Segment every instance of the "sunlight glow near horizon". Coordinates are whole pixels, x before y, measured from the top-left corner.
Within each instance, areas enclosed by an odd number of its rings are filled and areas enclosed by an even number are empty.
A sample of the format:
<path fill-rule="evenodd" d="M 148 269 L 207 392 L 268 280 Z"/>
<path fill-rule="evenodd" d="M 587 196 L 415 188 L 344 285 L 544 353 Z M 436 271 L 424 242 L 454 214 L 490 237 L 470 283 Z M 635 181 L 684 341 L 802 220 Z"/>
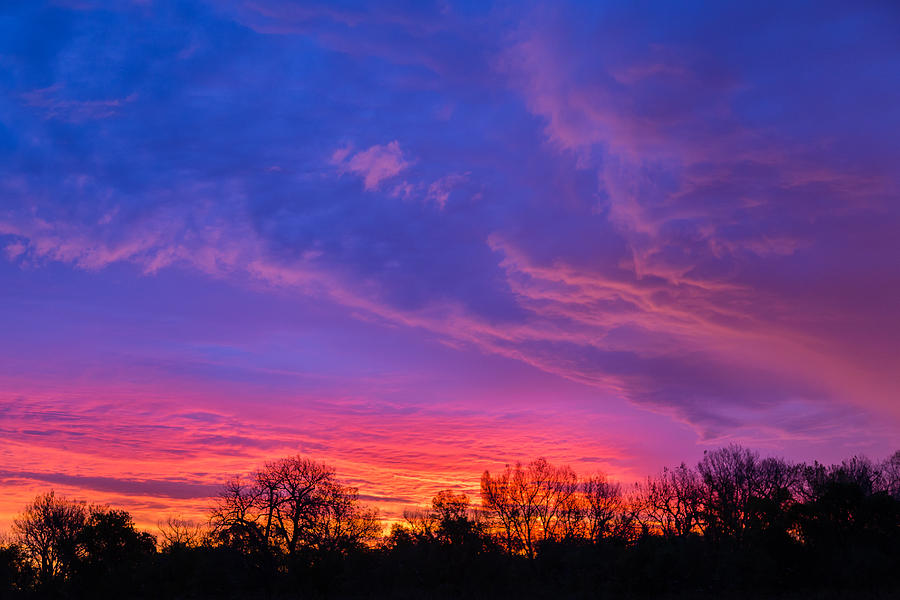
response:
<path fill-rule="evenodd" d="M 480 473 L 537 457 L 629 483 L 733 441 L 794 460 L 838 461 L 858 453 L 880 460 L 895 451 L 900 434 L 900 239 L 900 58 L 896 10 L 832 5 L 781 8 L 662 4 L 650 12 L 626 3 L 340 3 L 233 2 L 17 3 L 0 13 L 0 219 L 0 532 L 34 495 L 52 488 L 67 496 L 126 507 L 145 528 L 172 514 L 201 519 L 218 484 L 270 460 L 299 453 L 328 463 L 390 520 L 448 486 L 477 496 Z"/>

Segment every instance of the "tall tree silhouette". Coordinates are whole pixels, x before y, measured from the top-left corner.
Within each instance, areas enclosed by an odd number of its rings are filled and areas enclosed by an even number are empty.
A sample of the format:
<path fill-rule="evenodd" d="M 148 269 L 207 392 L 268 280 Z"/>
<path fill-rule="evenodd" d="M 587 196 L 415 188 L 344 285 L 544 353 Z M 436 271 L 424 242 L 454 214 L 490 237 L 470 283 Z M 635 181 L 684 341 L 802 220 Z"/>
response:
<path fill-rule="evenodd" d="M 784 512 L 793 501 L 799 484 L 798 468 L 778 458 L 760 459 L 758 454 L 748 449 L 735 445 L 705 453 L 698 466 L 698 470 L 703 486 L 703 526 L 707 535 L 714 539 L 743 540 L 748 530 L 765 519 L 762 513 Z"/>
<path fill-rule="evenodd" d="M 610 482 L 604 474 L 595 474 L 585 479 L 581 485 L 584 510 L 584 535 L 588 540 L 597 541 L 606 538 L 614 537 L 623 538 L 627 536 L 631 526 L 631 514 L 622 490 L 621 484 Z"/>
<path fill-rule="evenodd" d="M 58 579 L 63 580 L 71 576 L 78 556 L 78 545 L 88 514 L 84 503 L 58 497 L 51 491 L 35 498 L 33 502 L 26 507 L 22 515 L 13 521 L 13 532 L 26 557 L 36 565 L 40 582 L 46 584 Z"/>
<path fill-rule="evenodd" d="M 674 469 L 665 468 L 657 477 L 649 477 L 642 489 L 639 513 L 649 529 L 657 529 L 663 535 L 668 536 L 683 537 L 700 530 L 702 513 L 703 489 L 698 473 L 683 463 Z"/>
<path fill-rule="evenodd" d="M 359 506 L 357 489 L 336 482 L 334 470 L 328 466 L 300 456 L 294 456 L 267 463 L 246 479 L 236 478 L 228 482 L 220 494 L 212 511 L 210 521 L 214 535 L 223 542 L 248 551 L 267 550 L 293 557 L 302 550 L 343 551 L 378 534 L 380 528 L 375 511 Z"/>
<path fill-rule="evenodd" d="M 507 466 L 504 473 L 493 477 L 488 470 L 483 473 L 481 481 L 482 504 L 491 514 L 502 531 L 507 548 L 514 552 L 522 552 L 530 558 L 534 558 L 538 546 L 541 542 L 555 539 L 568 528 L 567 522 L 573 517 L 574 499 L 578 490 L 577 477 L 569 466 L 555 467 L 544 458 L 538 458 L 524 466 L 519 462 L 513 467 Z"/>

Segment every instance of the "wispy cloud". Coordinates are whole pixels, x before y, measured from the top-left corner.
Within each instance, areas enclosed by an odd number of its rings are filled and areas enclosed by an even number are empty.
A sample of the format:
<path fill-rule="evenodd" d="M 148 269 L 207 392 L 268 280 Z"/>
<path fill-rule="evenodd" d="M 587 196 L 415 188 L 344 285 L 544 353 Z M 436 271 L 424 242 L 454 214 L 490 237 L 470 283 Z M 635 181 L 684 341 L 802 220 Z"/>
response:
<path fill-rule="evenodd" d="M 101 119 L 112 117 L 116 115 L 128 104 L 134 101 L 138 96 L 134 93 L 122 98 L 102 99 L 79 99 L 67 97 L 63 86 L 58 84 L 24 93 L 21 97 L 24 103 L 29 107 L 42 111 L 44 118 L 49 119 L 58 119 L 74 123 L 78 123 L 86 120 Z"/>
<path fill-rule="evenodd" d="M 366 190 L 376 190 L 382 182 L 394 177 L 406 169 L 411 163 L 403 155 L 398 142 L 396 140 L 384 145 L 374 145 L 365 150 L 354 153 L 350 148 L 342 148 L 335 151 L 331 156 L 332 163 L 336 165 L 340 172 L 356 174 L 362 178 Z"/>

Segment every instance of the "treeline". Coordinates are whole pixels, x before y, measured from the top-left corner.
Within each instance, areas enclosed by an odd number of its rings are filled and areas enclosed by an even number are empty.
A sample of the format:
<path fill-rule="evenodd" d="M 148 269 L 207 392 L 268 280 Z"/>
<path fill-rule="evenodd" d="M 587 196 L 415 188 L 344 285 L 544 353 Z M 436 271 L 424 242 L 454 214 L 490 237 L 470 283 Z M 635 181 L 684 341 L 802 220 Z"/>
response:
<path fill-rule="evenodd" d="M 837 465 L 797 464 L 732 446 L 706 453 L 698 465 L 667 468 L 640 484 L 626 487 L 599 474 L 581 477 L 568 466 L 556 466 L 541 458 L 481 476 L 480 503 L 450 489 L 437 492 L 430 506 L 408 513 L 385 533 L 376 511 L 360 504 L 357 490 L 340 482 L 332 468 L 299 456 L 270 462 L 248 475 L 228 481 L 210 507 L 208 522 L 198 524 L 171 518 L 161 523 L 155 535 L 137 530 L 128 512 L 43 494 L 25 508 L 0 546 L 0 597 L 131 598 L 267 598 L 312 597 L 356 598 L 547 597 L 747 597 L 819 593 L 839 597 L 897 597 L 900 587 L 900 451 L 880 464 L 858 456 Z"/>

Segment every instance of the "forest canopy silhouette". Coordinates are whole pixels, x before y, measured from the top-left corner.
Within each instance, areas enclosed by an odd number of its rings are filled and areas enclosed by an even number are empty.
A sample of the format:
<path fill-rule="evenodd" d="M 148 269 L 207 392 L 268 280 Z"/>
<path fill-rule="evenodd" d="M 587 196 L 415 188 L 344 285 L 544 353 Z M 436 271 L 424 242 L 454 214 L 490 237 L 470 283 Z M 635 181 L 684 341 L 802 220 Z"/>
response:
<path fill-rule="evenodd" d="M 0 545 L 0 596 L 5 598 L 314 597 L 573 597 L 689 595 L 802 594 L 822 589 L 836 595 L 888 597 L 900 591 L 900 451 L 880 463 L 858 456 L 834 465 L 793 463 L 734 445 L 705 453 L 699 464 L 670 467 L 629 487 L 598 473 L 584 475 L 541 458 L 482 473 L 479 500 L 451 489 L 437 490 L 430 505 L 407 513 L 386 531 L 376 510 L 361 504 L 358 490 L 341 482 L 333 468 L 300 455 L 269 461 L 253 472 L 228 480 L 210 504 L 207 522 L 197 523 L 172 517 L 160 519 L 156 533 L 139 531 L 126 510 L 63 498 L 50 490 L 25 507 Z"/>

